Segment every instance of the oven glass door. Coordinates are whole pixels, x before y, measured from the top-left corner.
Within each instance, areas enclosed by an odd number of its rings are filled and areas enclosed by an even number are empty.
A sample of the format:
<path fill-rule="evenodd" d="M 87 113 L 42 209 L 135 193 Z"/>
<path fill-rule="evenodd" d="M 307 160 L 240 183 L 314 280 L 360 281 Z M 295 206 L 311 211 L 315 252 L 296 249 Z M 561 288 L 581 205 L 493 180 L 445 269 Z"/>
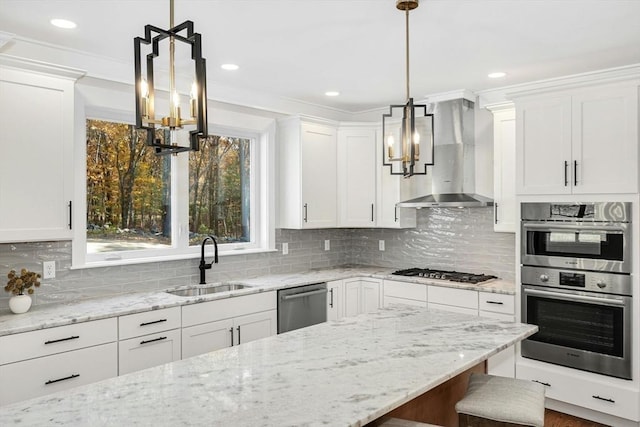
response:
<path fill-rule="evenodd" d="M 617 357 L 624 357 L 626 348 L 625 323 L 628 319 L 627 307 L 624 301 L 625 297 L 614 297 L 617 299 L 604 299 L 588 296 L 524 288 L 526 309 L 526 322 L 538 325 L 540 331 L 528 338 L 530 340 L 559 346 Z"/>

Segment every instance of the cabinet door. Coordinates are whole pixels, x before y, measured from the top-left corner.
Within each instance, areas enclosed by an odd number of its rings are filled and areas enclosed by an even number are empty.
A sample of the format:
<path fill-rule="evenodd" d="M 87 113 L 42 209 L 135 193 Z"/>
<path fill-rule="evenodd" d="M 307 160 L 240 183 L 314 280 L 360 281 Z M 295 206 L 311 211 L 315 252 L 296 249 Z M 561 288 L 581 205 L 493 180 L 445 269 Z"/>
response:
<path fill-rule="evenodd" d="M 571 96 L 556 96 L 516 101 L 516 190 L 518 194 L 569 194 L 571 190 Z"/>
<path fill-rule="evenodd" d="M 333 281 L 327 283 L 327 287 L 328 291 L 327 296 L 327 321 L 335 320 L 339 320 L 343 315 L 342 306 L 343 300 L 342 293 L 342 281 Z"/>
<path fill-rule="evenodd" d="M 501 232 L 515 232 L 516 224 L 515 175 L 516 171 L 515 166 L 516 122 L 514 109 L 508 109 L 494 112 L 494 227 L 494 231 Z"/>
<path fill-rule="evenodd" d="M 343 285 L 344 289 L 344 317 L 350 317 L 357 316 L 360 312 L 360 279 L 352 279 L 350 280 L 345 280 Z"/>
<path fill-rule="evenodd" d="M 375 225 L 376 173 L 376 144 L 375 129 L 338 129 L 338 182 L 339 218 L 340 226 L 351 227 L 370 227 Z"/>
<path fill-rule="evenodd" d="M 337 226 L 337 172 L 336 131 L 332 127 L 317 124 L 303 123 L 301 127 L 301 163 L 302 199 L 301 214 L 303 219 L 302 228 L 321 228 Z"/>
<path fill-rule="evenodd" d="M 181 359 L 181 334 L 179 329 L 176 329 L 155 334 L 147 335 L 126 340 L 120 341 L 118 345 L 119 375 L 128 373 L 174 361 Z"/>
<path fill-rule="evenodd" d="M 8 69 L 0 67 L 0 137 L 3 141 L 2 150 L 3 165 L 0 169 L 0 242 L 19 241 L 40 241 L 68 239 L 72 238 L 70 205 L 72 198 L 73 175 L 74 85 L 73 80 Z"/>
<path fill-rule="evenodd" d="M 236 338 L 234 345 L 245 343 L 259 339 L 275 335 L 277 332 L 277 313 L 276 309 L 271 311 L 257 313 L 240 317 L 234 319 L 234 325 L 236 333 Z"/>
<path fill-rule="evenodd" d="M 381 307 L 380 288 L 380 282 L 372 280 L 361 280 L 361 290 L 360 294 L 361 300 L 361 308 L 360 313 L 366 313 L 373 312 L 377 310 Z"/>
<path fill-rule="evenodd" d="M 115 342 L 53 355 L 0 366 L 0 405 L 7 404 L 36 397 L 117 376 L 117 346 Z"/>
<path fill-rule="evenodd" d="M 573 160 L 572 169 L 574 173 L 573 190 L 574 194 L 605 193 L 636 193 L 638 189 L 638 86 L 606 86 L 576 93 L 572 98 L 573 128 Z"/>
<path fill-rule="evenodd" d="M 182 329 L 182 359 L 232 346 L 235 342 L 234 324 L 232 319 L 226 319 L 221 321 L 207 323 L 194 326 L 188 327 Z"/>

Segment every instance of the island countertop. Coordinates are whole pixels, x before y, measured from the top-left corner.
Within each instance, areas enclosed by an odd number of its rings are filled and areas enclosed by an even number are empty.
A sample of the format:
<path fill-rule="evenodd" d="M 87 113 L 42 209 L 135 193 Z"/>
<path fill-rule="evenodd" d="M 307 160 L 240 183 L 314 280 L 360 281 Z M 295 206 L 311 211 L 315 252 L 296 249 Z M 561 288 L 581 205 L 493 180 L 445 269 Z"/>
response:
<path fill-rule="evenodd" d="M 381 416 L 485 360 L 494 354 L 536 332 L 536 326 L 400 305 L 395 305 L 376 312 L 321 324 L 110 379 L 100 382 L 6 406 L 0 409 L 0 425 L 59 425 L 92 426 L 150 425 L 159 426 L 194 425 L 221 426 L 360 426 Z"/>

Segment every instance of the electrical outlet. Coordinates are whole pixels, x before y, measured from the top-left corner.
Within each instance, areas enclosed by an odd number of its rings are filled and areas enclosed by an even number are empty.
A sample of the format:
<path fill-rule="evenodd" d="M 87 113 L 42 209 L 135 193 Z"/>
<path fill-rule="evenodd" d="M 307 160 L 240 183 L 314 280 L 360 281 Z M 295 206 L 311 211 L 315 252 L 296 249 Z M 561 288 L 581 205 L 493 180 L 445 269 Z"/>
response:
<path fill-rule="evenodd" d="M 385 241 L 383 240 L 379 240 L 379 251 L 385 251 Z"/>
<path fill-rule="evenodd" d="M 43 278 L 46 279 L 50 279 L 55 278 L 56 270 L 55 261 L 47 261 L 43 262 Z"/>
<path fill-rule="evenodd" d="M 288 248 L 288 243 L 282 243 L 282 253 L 283 255 L 287 255 L 289 251 Z"/>
<path fill-rule="evenodd" d="M 330 249 L 330 240 L 325 240 L 324 243 L 324 249 L 325 251 L 329 251 Z"/>

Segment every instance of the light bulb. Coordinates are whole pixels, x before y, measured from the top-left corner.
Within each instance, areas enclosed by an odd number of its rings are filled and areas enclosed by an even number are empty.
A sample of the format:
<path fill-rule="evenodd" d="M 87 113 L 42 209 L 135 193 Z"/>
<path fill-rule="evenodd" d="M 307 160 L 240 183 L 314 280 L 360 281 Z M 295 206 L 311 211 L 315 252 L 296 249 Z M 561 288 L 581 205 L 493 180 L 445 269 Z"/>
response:
<path fill-rule="evenodd" d="M 389 135 L 387 139 L 388 153 L 388 158 L 391 159 L 392 159 L 394 155 L 394 151 L 393 146 L 395 141 L 392 135 Z"/>
<path fill-rule="evenodd" d="M 141 93 L 141 97 L 146 99 L 147 97 L 148 99 L 149 91 L 149 87 L 147 82 L 145 79 L 141 79 L 140 89 Z"/>
<path fill-rule="evenodd" d="M 197 87 L 198 89 L 196 82 L 193 82 L 191 88 L 190 96 L 192 100 L 197 98 Z"/>
<path fill-rule="evenodd" d="M 420 151 L 420 136 L 419 134 L 416 130 L 413 135 L 414 151 L 414 159 L 417 160 L 419 159 Z"/>
<path fill-rule="evenodd" d="M 173 94 L 173 103 L 174 107 L 178 108 L 180 105 L 180 99 L 178 94 L 177 91 L 174 91 Z"/>

